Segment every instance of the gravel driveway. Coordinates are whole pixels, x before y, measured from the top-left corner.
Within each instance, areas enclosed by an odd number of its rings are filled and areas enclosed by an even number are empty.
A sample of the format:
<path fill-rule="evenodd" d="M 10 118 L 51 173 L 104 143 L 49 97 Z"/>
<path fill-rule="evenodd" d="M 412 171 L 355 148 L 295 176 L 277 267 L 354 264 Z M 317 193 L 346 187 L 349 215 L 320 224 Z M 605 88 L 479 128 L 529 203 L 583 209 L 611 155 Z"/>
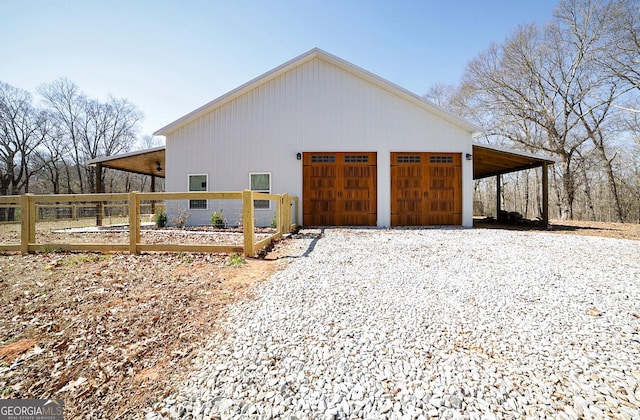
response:
<path fill-rule="evenodd" d="M 334 418 L 574 418 L 591 417 L 640 418 L 640 241 L 527 232 L 463 229 L 380 230 L 376 229 L 302 230 L 290 247 L 290 265 L 259 287 L 256 300 L 243 302 L 230 310 L 219 335 L 213 338 L 180 393 L 156 404 L 146 418 L 158 418 L 161 412 L 172 417 L 219 418 Z"/>

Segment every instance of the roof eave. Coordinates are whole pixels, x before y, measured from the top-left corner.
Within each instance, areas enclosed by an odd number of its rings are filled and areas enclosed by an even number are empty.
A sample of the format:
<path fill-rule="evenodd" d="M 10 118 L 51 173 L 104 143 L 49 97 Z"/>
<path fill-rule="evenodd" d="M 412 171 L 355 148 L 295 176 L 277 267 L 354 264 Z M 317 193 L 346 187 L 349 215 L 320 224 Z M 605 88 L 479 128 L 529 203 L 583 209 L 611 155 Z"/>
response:
<path fill-rule="evenodd" d="M 472 145 L 474 147 L 479 147 L 487 149 L 515 155 L 518 156 L 523 156 L 547 162 L 547 163 L 554 164 L 558 162 L 558 159 L 552 157 L 539 155 L 536 154 L 518 150 L 515 150 L 503 147 L 473 142 Z"/>

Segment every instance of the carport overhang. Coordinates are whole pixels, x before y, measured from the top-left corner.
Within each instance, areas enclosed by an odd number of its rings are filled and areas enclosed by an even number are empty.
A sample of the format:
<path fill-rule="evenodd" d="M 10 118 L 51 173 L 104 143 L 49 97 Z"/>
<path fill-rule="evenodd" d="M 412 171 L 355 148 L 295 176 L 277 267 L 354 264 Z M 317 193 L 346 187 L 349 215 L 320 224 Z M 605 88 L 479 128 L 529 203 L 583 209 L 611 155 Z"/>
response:
<path fill-rule="evenodd" d="M 102 157 L 90 160 L 86 163 L 90 166 L 95 166 L 96 188 L 96 192 L 100 193 L 104 193 L 104 187 L 102 181 L 102 168 L 108 168 L 133 173 L 151 176 L 151 191 L 155 191 L 156 185 L 156 178 L 165 178 L 165 146 L 152 148 L 119 155 Z M 102 212 L 99 208 L 96 213 L 96 225 L 102 226 Z M 152 213 L 155 213 L 155 203 L 152 203 Z"/>
<path fill-rule="evenodd" d="M 154 177 L 165 178 L 165 146 L 161 146 L 153 148 L 142 150 L 119 155 L 102 157 L 91 160 L 86 163 L 97 168 L 107 168 L 119 170 L 127 172 L 148 175 Z"/>
<path fill-rule="evenodd" d="M 514 172 L 541 167 L 542 169 L 542 213 L 541 218 L 544 225 L 548 225 L 549 218 L 548 203 L 548 196 L 549 192 L 548 183 L 548 166 L 554 164 L 556 160 L 551 158 L 491 145 L 473 143 L 473 179 L 476 180 L 496 176 L 496 218 L 499 218 L 501 206 L 501 175 Z"/>

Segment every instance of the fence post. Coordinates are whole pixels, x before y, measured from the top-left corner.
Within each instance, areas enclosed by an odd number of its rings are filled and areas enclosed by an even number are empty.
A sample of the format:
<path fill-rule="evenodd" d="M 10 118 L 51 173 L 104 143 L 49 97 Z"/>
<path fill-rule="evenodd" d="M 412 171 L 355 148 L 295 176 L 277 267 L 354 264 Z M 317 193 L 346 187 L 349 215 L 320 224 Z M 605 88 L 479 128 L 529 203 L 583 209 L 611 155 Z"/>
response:
<path fill-rule="evenodd" d="M 29 197 L 29 243 L 36 243 L 36 224 L 38 213 L 36 207 L 36 203 L 35 196 L 31 194 L 27 194 Z"/>
<path fill-rule="evenodd" d="M 287 234 L 291 232 L 291 197 L 289 194 L 285 194 L 284 210 L 285 218 L 284 216 L 285 224 L 284 230 Z"/>
<path fill-rule="evenodd" d="M 140 227 L 139 206 L 138 201 L 137 192 L 134 191 L 129 193 L 129 229 L 130 243 L 129 250 L 131 254 L 139 255 L 138 244 L 140 241 Z"/>
<path fill-rule="evenodd" d="M 21 197 L 21 254 L 27 254 L 29 249 L 28 247 L 29 243 L 30 236 L 30 226 L 31 218 L 29 212 L 30 208 L 29 203 L 29 198 L 30 194 L 23 194 Z"/>
<path fill-rule="evenodd" d="M 276 233 L 281 235 L 285 232 L 283 232 L 282 214 L 284 195 L 280 195 L 279 198 L 276 203 L 277 203 L 276 214 L 276 229 L 277 229 Z"/>
<path fill-rule="evenodd" d="M 244 242 L 244 253 L 246 257 L 253 257 L 255 254 L 254 221 L 254 211 L 253 194 L 251 190 L 243 190 L 243 220 Z"/>

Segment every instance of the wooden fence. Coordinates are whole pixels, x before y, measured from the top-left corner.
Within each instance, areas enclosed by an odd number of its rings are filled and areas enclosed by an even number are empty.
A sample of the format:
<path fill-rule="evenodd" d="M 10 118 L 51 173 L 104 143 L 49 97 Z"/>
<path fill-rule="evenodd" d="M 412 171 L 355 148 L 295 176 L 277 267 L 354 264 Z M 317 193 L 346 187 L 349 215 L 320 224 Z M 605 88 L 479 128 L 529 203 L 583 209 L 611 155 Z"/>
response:
<path fill-rule="evenodd" d="M 240 253 L 251 257 L 274 240 L 295 229 L 299 202 L 298 198 L 285 194 L 279 195 L 253 192 L 248 189 L 241 192 L 171 192 L 103 194 L 26 195 L 0 197 L 0 208 L 13 209 L 19 216 L 21 225 L 20 236 L 20 244 L 8 244 L 0 243 L 0 252 L 18 251 L 25 253 L 48 250 L 73 251 L 94 251 L 103 252 L 116 251 L 137 254 L 144 252 L 189 252 Z M 242 221 L 243 245 L 221 245 L 170 243 L 148 244 L 141 242 L 141 210 L 142 202 L 154 202 L 170 200 L 242 200 Z M 68 207 L 59 203 L 89 203 L 94 202 L 99 215 L 103 215 L 103 209 L 110 206 L 110 202 L 127 203 L 129 244 L 77 243 L 36 243 L 36 226 L 40 206 L 47 208 L 58 206 Z M 254 210 L 254 200 L 270 200 L 276 203 L 275 216 L 276 228 L 274 233 L 256 242 Z M 121 206 L 124 204 L 112 204 L 111 206 Z M 102 218 L 98 217 L 98 226 Z"/>

